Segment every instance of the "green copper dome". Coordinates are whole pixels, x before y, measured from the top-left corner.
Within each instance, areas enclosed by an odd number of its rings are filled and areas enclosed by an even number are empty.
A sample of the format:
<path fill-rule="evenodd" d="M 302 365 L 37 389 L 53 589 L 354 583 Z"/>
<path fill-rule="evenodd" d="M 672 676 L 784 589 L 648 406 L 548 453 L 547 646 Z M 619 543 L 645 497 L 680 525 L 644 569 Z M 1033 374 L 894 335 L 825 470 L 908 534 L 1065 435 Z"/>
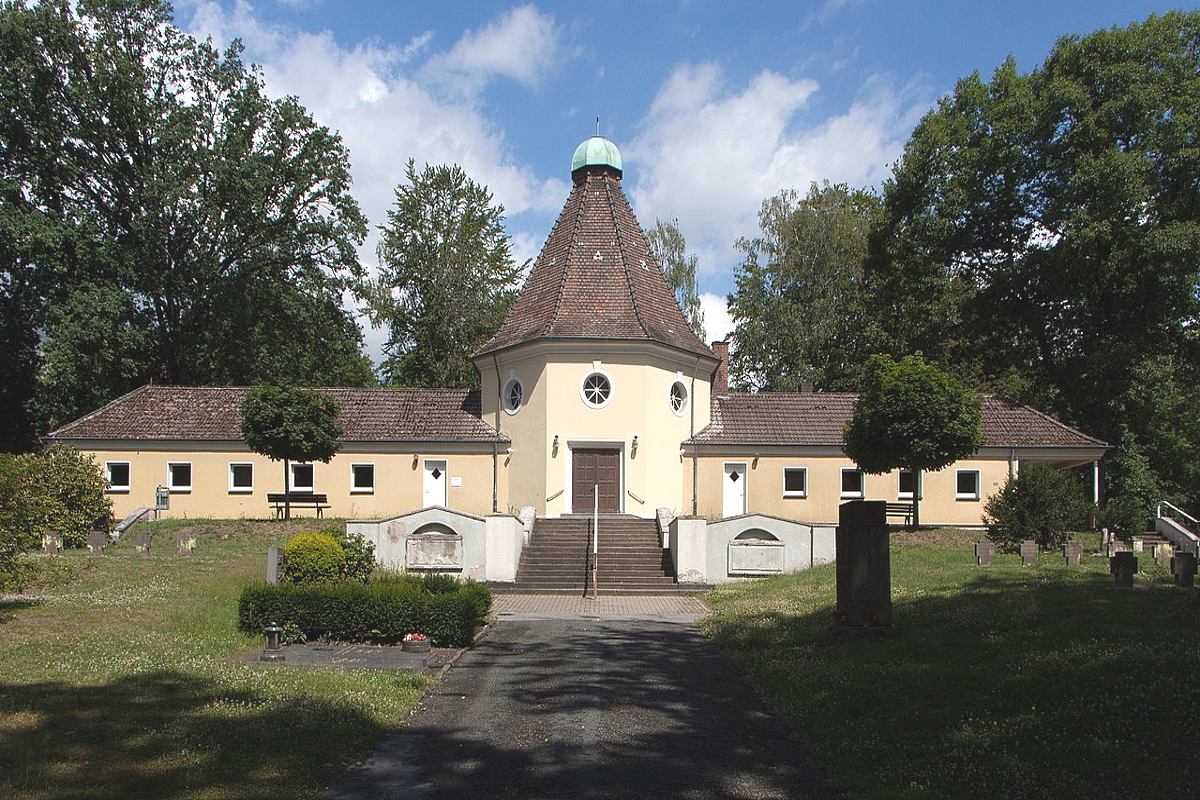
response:
<path fill-rule="evenodd" d="M 588 166 L 607 166 L 619 171 L 623 171 L 622 161 L 619 149 L 610 141 L 601 136 L 596 135 L 581 143 L 576 150 L 572 159 L 572 173 L 581 168 Z"/>

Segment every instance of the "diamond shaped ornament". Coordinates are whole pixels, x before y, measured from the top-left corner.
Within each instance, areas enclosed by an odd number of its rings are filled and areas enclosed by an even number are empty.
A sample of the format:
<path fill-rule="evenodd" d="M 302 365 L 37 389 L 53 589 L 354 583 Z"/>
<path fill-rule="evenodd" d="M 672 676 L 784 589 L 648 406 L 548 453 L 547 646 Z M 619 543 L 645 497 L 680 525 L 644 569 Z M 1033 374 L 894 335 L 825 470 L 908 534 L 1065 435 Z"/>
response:
<path fill-rule="evenodd" d="M 439 468 L 435 468 L 431 473 L 435 480 L 440 479 L 442 473 Z"/>

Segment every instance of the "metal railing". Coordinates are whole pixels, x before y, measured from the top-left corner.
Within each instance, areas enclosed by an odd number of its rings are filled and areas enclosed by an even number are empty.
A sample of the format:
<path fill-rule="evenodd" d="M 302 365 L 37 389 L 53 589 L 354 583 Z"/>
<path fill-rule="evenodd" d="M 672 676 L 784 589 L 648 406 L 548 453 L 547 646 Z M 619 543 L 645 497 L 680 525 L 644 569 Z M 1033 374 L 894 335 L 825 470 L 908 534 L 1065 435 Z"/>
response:
<path fill-rule="evenodd" d="M 592 593 L 593 599 L 597 599 L 598 595 L 598 492 L 599 488 L 597 483 L 594 487 L 593 539 L 592 544 Z"/>
<path fill-rule="evenodd" d="M 1182 517 L 1192 524 L 1198 530 L 1200 530 L 1200 521 L 1186 512 L 1171 503 L 1167 501 L 1159 501 L 1156 511 L 1156 518 L 1174 519 L 1172 517 L 1163 513 L 1164 506 Z M 1173 520 L 1179 524 L 1179 520 Z"/>

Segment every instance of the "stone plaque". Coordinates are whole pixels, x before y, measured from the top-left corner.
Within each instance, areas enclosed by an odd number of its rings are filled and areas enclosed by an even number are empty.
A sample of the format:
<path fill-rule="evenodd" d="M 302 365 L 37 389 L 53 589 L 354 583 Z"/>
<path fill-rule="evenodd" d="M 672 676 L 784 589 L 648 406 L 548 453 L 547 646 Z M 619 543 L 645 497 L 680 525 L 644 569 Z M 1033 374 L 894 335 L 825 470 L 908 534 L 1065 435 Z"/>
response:
<path fill-rule="evenodd" d="M 977 565 L 982 566 L 990 566 L 994 555 L 995 549 L 994 543 L 989 540 L 978 540 L 975 545 L 975 555 L 977 559 Z"/>
<path fill-rule="evenodd" d="M 461 570 L 463 563 L 462 554 L 463 542 L 461 536 L 454 534 L 431 533 L 410 535 L 406 540 L 406 568 L 412 570 Z"/>
<path fill-rule="evenodd" d="M 57 556 L 61 554 L 62 546 L 62 536 L 56 531 L 48 531 L 42 535 L 42 549 L 45 554 L 53 556 Z"/>
<path fill-rule="evenodd" d="M 1063 545 L 1063 555 L 1067 566 L 1074 566 L 1076 567 L 1080 565 L 1083 548 L 1081 543 L 1074 540 L 1070 540 Z"/>
<path fill-rule="evenodd" d="M 1020 554 L 1023 566 L 1031 566 L 1035 564 L 1038 553 L 1038 547 L 1035 541 L 1026 540 L 1020 543 Z"/>
<path fill-rule="evenodd" d="M 191 557 L 195 544 L 195 538 L 191 535 L 190 531 L 181 531 L 176 534 L 175 541 L 179 555 L 186 557 Z"/>
<path fill-rule="evenodd" d="M 784 560 L 785 550 L 783 542 L 759 540 L 743 540 L 741 541 L 731 541 L 728 546 L 728 574 L 733 575 L 764 575 L 782 573 L 786 564 Z"/>
<path fill-rule="evenodd" d="M 89 534 L 87 541 L 87 546 L 91 556 L 101 556 L 108 543 L 108 537 L 106 533 L 102 531 L 94 531 Z"/>
<path fill-rule="evenodd" d="M 152 540 L 152 535 L 144 531 L 139 531 L 133 535 L 132 540 L 135 549 L 135 553 L 141 556 L 149 556 Z"/>

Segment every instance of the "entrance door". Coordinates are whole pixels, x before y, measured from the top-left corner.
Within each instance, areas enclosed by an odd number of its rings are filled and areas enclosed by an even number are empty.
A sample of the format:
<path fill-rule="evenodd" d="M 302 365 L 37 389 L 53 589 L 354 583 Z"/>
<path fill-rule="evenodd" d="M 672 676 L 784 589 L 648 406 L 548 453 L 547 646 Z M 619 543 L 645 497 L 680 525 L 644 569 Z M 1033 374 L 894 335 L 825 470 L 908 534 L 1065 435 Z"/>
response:
<path fill-rule="evenodd" d="M 597 485 L 599 488 L 599 512 L 621 512 L 620 482 L 621 451 L 617 449 L 577 448 L 572 450 L 572 513 L 592 513 L 594 506 L 594 497 Z"/>
<path fill-rule="evenodd" d="M 740 463 L 725 463 L 724 468 L 723 511 L 723 517 L 727 518 L 741 515 L 746 513 L 746 484 L 747 464 L 739 462 Z"/>
<path fill-rule="evenodd" d="M 423 507 L 435 506 L 447 506 L 447 462 L 443 460 L 424 460 Z"/>

